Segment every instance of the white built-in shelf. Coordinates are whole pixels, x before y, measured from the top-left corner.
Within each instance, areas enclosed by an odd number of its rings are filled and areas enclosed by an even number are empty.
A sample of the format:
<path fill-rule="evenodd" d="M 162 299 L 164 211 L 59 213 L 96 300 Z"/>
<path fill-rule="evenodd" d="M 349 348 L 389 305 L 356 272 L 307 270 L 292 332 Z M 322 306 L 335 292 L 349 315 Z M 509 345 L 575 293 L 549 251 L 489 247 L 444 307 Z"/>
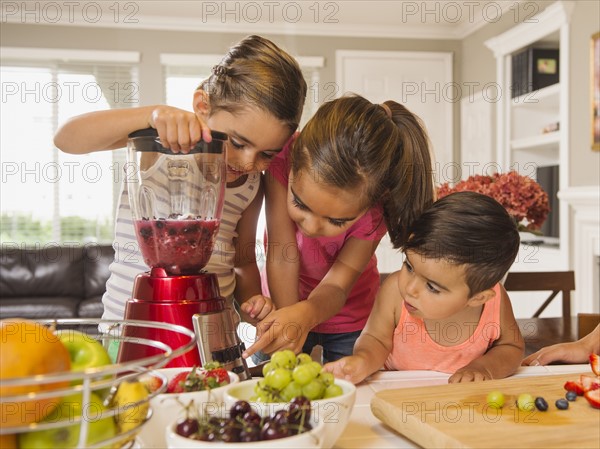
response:
<path fill-rule="evenodd" d="M 560 83 L 557 83 L 538 90 L 516 97 L 511 100 L 511 107 L 514 109 L 518 108 L 529 109 L 559 109 L 560 99 Z"/>
<path fill-rule="evenodd" d="M 557 149 L 560 139 L 560 131 L 557 131 L 549 133 L 536 135 L 515 139 L 511 141 L 511 149 L 519 151 L 544 152 Z"/>
<path fill-rule="evenodd" d="M 570 85 L 569 74 L 571 45 L 569 25 L 572 12 L 578 2 L 558 0 L 529 20 L 524 21 L 486 42 L 496 57 L 496 79 L 503 92 L 511 92 L 512 57 L 523 49 L 539 47 L 559 49 L 559 75 L 560 82 L 515 98 L 505 95 L 497 104 L 496 118 L 497 122 L 496 139 L 497 162 L 505 170 L 514 169 L 528 176 L 535 177 L 539 167 L 559 166 L 559 192 L 569 187 L 569 117 Z M 510 271 L 558 271 L 571 268 L 570 259 L 571 241 L 569 207 L 559 196 L 558 207 L 559 239 L 540 238 L 542 245 L 524 241 L 517 260 Z M 515 315 L 528 312 L 520 306 L 515 306 Z M 546 133 L 542 131 L 558 124 L 558 131 Z"/>

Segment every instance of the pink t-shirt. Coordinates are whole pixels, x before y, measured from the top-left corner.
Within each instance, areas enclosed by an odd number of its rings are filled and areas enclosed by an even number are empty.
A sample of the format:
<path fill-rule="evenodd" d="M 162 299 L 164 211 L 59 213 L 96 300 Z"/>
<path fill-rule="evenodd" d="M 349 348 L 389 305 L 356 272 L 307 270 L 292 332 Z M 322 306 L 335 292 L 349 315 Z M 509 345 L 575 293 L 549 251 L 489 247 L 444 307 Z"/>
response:
<path fill-rule="evenodd" d="M 382 206 L 378 205 L 369 210 L 349 228 L 338 236 L 310 238 L 303 235 L 300 231 L 296 229 L 296 239 L 300 256 L 299 283 L 299 296 L 302 300 L 307 298 L 312 291 L 325 276 L 335 261 L 345 242 L 351 237 L 359 239 L 372 241 L 381 239 L 387 231 L 383 218 Z M 338 314 L 315 327 L 311 331 L 325 333 L 342 333 L 358 331 L 363 329 L 372 308 L 379 286 L 379 277 L 376 258 L 374 254 L 351 291 L 345 304 Z M 287 188 L 289 176 L 290 158 L 290 145 L 287 145 L 273 160 L 266 175 L 273 176 Z M 263 278 L 263 291 L 268 295 L 268 288 Z"/>
<path fill-rule="evenodd" d="M 500 311 L 501 297 L 499 283 L 494 287 L 495 297 L 485 303 L 478 323 L 472 323 L 472 328 L 475 328 L 471 336 L 461 343 L 454 346 L 442 346 L 435 342 L 429 334 L 421 318 L 413 317 L 407 310 L 403 301 L 400 319 L 394 333 L 392 350 L 385 364 L 385 369 L 396 370 L 433 370 L 448 373 L 453 373 L 484 354 L 500 336 Z M 444 332 L 447 339 L 460 339 L 461 327 L 457 326 L 447 325 L 440 329 L 436 329 L 435 332 Z"/>

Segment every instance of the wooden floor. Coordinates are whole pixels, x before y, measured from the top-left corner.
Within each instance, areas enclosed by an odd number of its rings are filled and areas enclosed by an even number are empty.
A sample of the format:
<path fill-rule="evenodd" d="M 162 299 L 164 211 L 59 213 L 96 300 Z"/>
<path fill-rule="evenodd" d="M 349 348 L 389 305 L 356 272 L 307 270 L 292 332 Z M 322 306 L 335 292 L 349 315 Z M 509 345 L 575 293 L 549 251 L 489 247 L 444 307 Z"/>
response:
<path fill-rule="evenodd" d="M 526 356 L 546 346 L 563 342 L 576 341 L 578 336 L 577 327 L 577 318 L 572 318 L 565 328 L 563 318 L 534 318 L 530 319 L 516 319 L 526 344 L 525 351 Z"/>

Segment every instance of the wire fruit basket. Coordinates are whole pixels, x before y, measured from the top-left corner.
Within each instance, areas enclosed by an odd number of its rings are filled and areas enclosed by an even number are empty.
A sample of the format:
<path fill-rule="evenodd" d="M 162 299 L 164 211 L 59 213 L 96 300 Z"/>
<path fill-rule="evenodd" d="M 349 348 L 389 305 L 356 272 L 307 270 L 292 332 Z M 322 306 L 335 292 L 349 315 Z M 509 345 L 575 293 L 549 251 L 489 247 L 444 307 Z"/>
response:
<path fill-rule="evenodd" d="M 6 379 L 2 379 L 2 390 L 7 391 L 19 391 L 19 394 L 0 395 L 0 403 L 3 413 L 32 413 L 32 409 L 53 402 L 54 414 L 63 415 L 58 419 L 44 420 L 27 424 L 7 425 L 7 416 L 1 416 L 0 436 L 56 429 L 65 429 L 72 433 L 70 441 L 76 441 L 76 448 L 132 447 L 135 443 L 135 437 L 152 416 L 150 405 L 151 399 L 165 391 L 167 384 L 166 376 L 156 370 L 195 347 L 196 341 L 194 332 L 182 326 L 167 323 L 135 320 L 61 319 L 34 320 L 55 330 L 77 330 L 99 341 L 106 348 L 125 341 L 154 348 L 155 354 L 120 363 L 90 368 L 84 370 Z M 115 406 L 111 402 L 123 382 L 135 382 L 148 374 L 162 383 L 150 393 L 125 404 L 120 403 Z M 144 338 L 126 336 L 124 330 L 129 326 L 151 330 L 163 330 L 180 334 L 183 344 L 177 348 L 172 348 L 160 341 Z M 124 423 L 134 416 L 138 418 L 135 425 L 123 426 L 127 431 L 112 432 L 111 437 L 89 442 L 90 431 L 94 423 L 109 419 Z M 56 414 L 57 404 L 71 404 L 71 409 L 63 414 L 63 408 Z M 77 413 L 73 413 L 73 402 L 66 402 L 77 394 Z M 102 400 L 101 406 L 97 402 L 98 398 Z M 45 390 L 40 385 L 47 385 Z"/>

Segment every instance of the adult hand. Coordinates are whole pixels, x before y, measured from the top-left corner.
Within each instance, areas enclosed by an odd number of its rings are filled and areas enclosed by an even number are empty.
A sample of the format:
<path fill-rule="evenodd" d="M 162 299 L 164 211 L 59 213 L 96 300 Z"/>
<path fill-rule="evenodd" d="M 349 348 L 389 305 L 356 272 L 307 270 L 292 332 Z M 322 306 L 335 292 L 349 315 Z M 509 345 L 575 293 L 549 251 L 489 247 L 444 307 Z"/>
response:
<path fill-rule="evenodd" d="M 528 366 L 546 365 L 554 362 L 573 363 L 587 363 L 590 351 L 577 342 L 569 342 L 567 343 L 561 343 L 546 347 L 545 347 L 523 359 L 521 365 Z"/>

